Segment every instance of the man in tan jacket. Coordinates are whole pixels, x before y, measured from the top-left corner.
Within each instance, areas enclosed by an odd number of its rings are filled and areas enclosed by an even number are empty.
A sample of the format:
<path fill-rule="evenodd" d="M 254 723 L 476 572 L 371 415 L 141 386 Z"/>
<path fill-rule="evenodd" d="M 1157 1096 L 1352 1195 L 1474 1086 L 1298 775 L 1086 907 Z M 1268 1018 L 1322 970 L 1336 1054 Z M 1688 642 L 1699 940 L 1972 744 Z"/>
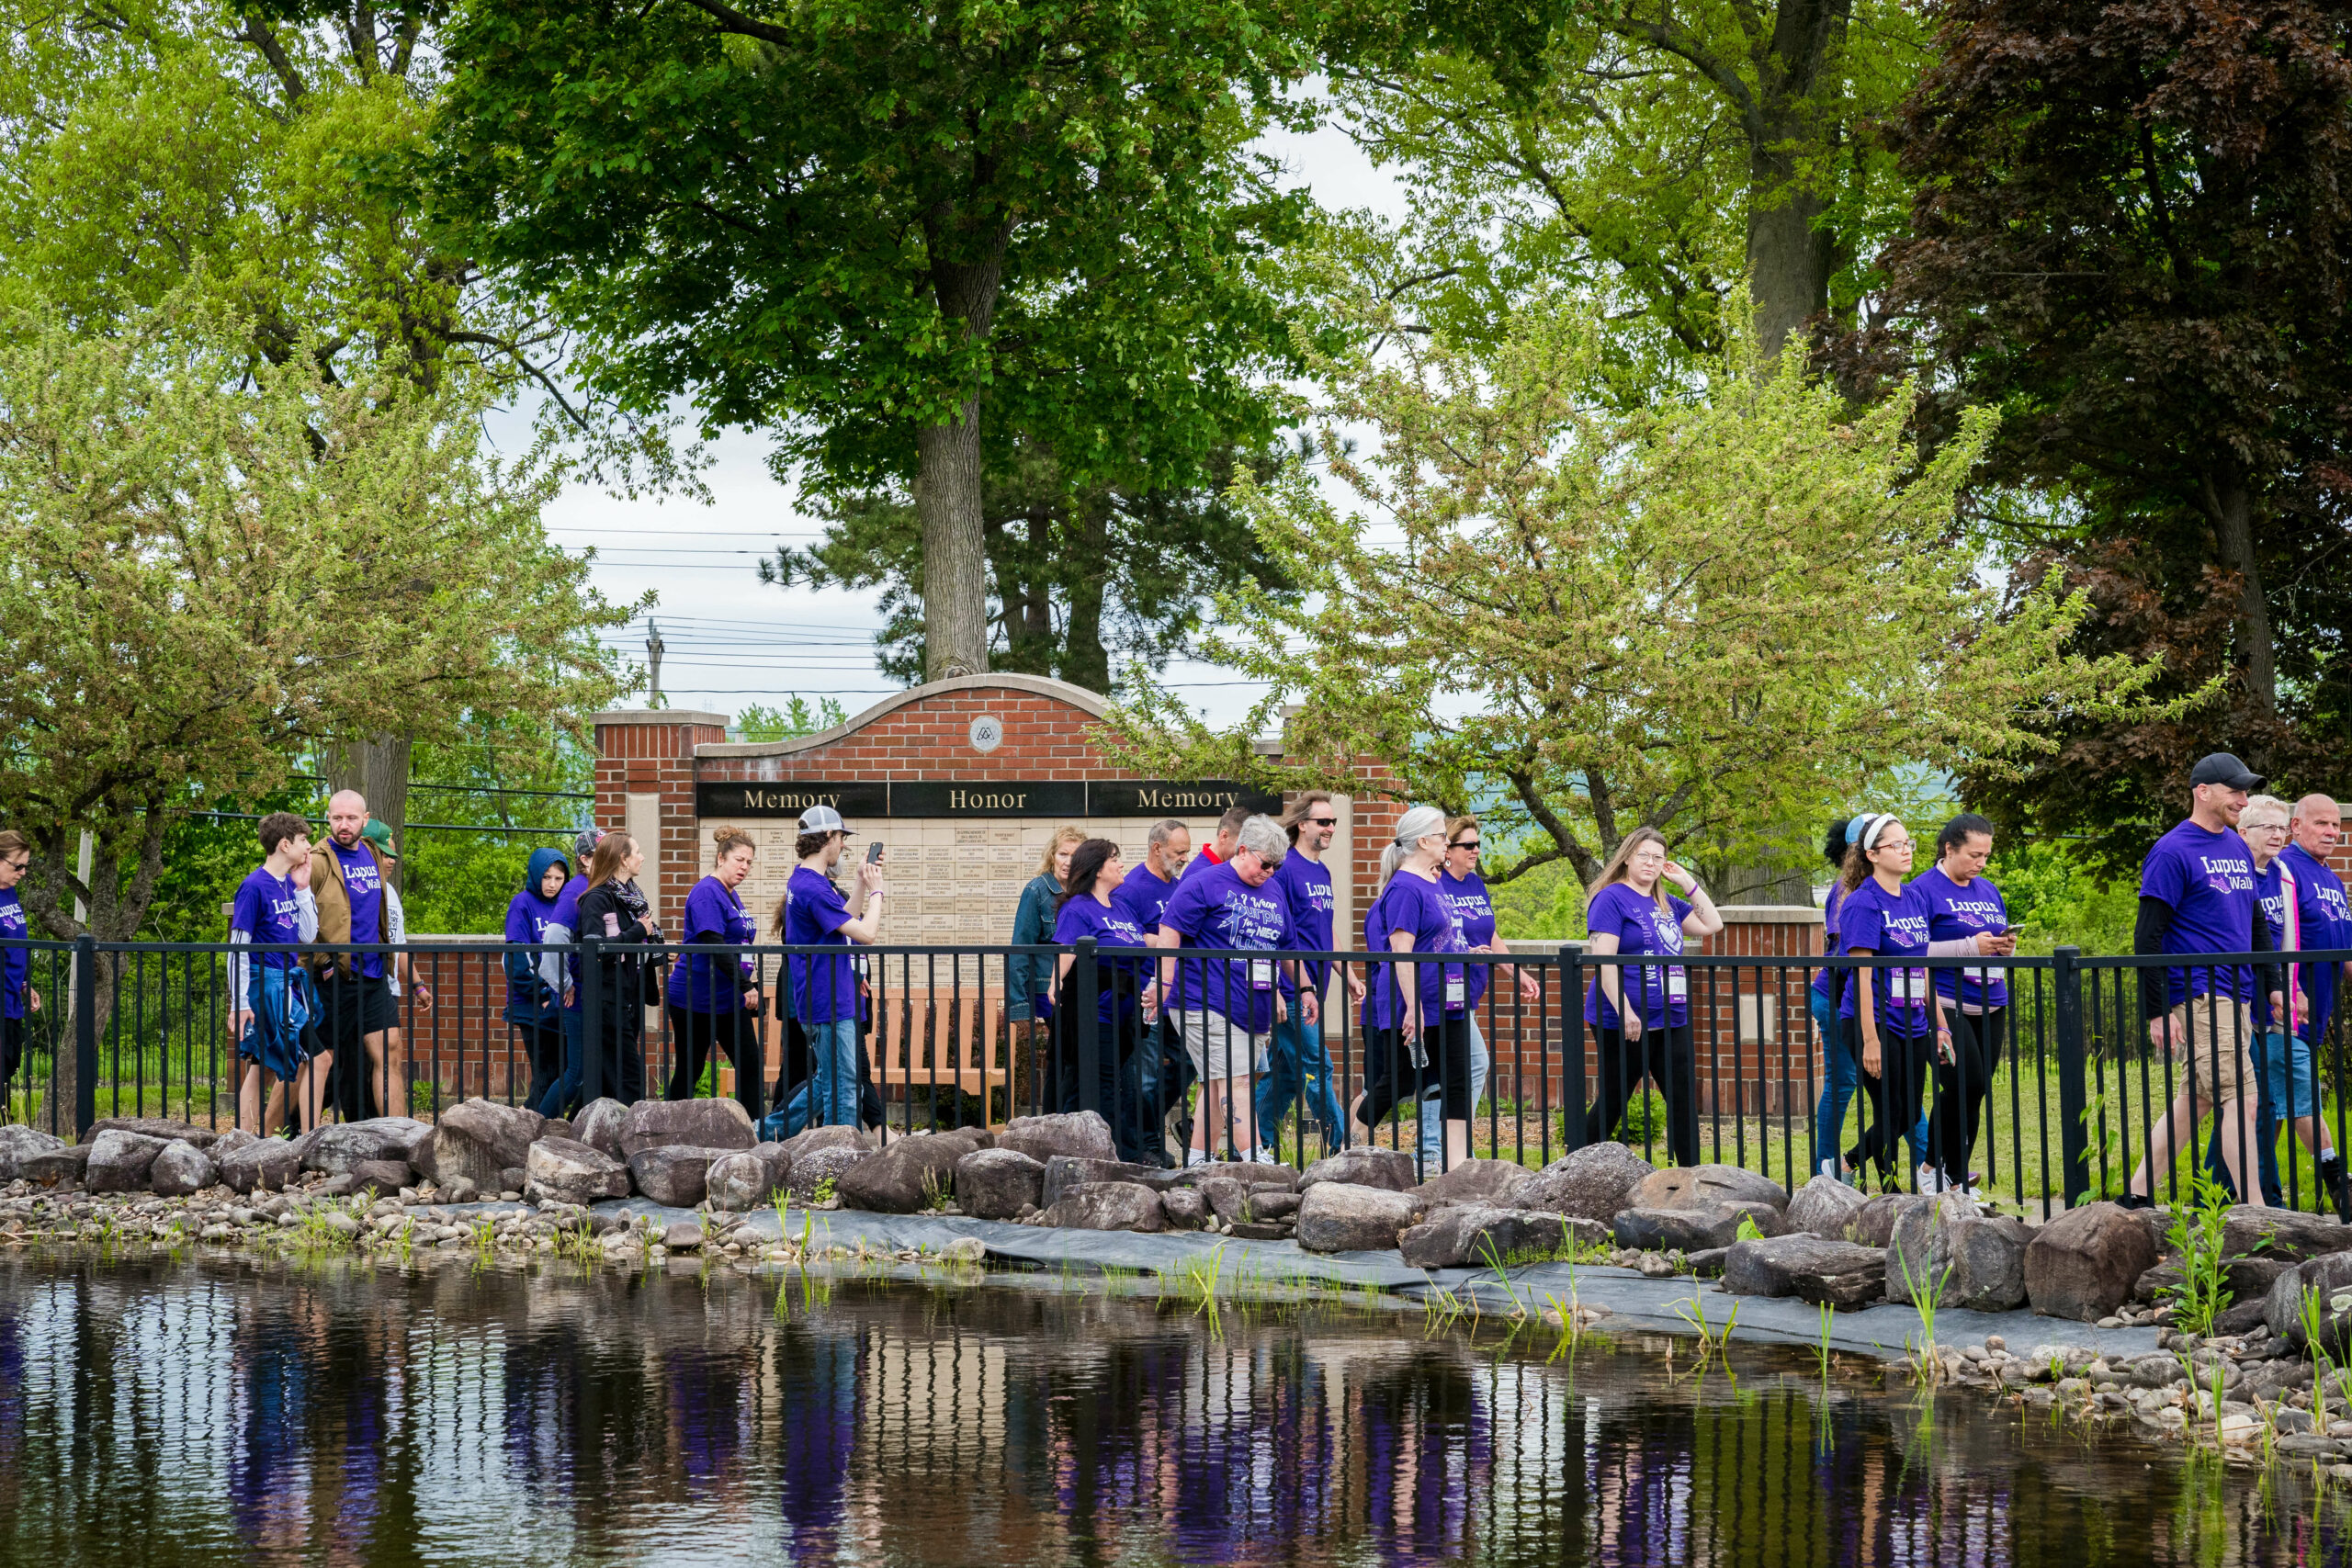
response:
<path fill-rule="evenodd" d="M 335 1058 L 331 1078 L 334 1103 L 342 1121 L 356 1121 L 391 1111 L 404 1100 L 387 1080 L 386 1034 L 398 1024 L 397 1005 L 389 984 L 387 954 L 340 953 L 316 955 L 322 1032 Z M 328 841 L 311 856 L 311 885 L 319 911 L 318 941 L 324 944 L 375 944 L 391 942 L 386 869 L 364 835 L 369 816 L 365 799 L 356 791 L 337 791 L 328 803 Z M 405 953 L 391 955 L 391 973 L 410 981 Z M 408 987 L 421 1007 L 430 1005 L 430 989 L 412 981 Z"/>

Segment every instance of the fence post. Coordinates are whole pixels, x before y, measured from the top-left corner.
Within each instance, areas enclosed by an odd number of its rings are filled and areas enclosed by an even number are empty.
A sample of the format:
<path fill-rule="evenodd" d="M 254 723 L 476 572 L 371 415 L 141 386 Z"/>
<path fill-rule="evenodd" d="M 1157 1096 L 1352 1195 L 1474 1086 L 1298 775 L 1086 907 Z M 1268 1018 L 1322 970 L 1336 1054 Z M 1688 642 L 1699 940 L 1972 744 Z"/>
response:
<path fill-rule="evenodd" d="M 74 982 L 74 991 L 75 1102 L 74 1111 L 76 1142 L 85 1138 L 96 1118 L 96 1086 L 98 1060 L 96 1008 L 97 992 L 95 937 L 85 932 L 76 938 Z"/>
<path fill-rule="evenodd" d="M 1587 1089 L 1583 1010 L 1584 981 L 1581 971 L 1581 946 L 1564 943 L 1557 952 L 1562 981 L 1560 1003 L 1563 1009 L 1562 1123 L 1563 1153 L 1571 1152 L 1585 1145 Z"/>
<path fill-rule="evenodd" d="M 1097 940 L 1090 937 L 1078 939 L 1070 979 L 1068 1008 L 1057 1007 L 1057 1019 L 1065 1032 L 1066 1059 L 1074 1061 L 1078 1076 L 1078 1102 L 1081 1110 L 1093 1110 L 1109 1120 L 1114 1115 L 1115 1107 L 1100 1104 L 1099 1081 L 1098 975 L 1095 955 Z"/>
<path fill-rule="evenodd" d="M 582 1108 L 601 1096 L 604 1087 L 601 1080 L 604 998 L 599 958 L 600 938 L 588 934 L 577 942 L 580 967 L 580 1043 L 582 1077 L 579 1099 Z"/>
<path fill-rule="evenodd" d="M 2088 1111 L 2086 1042 L 2081 988 L 2080 948 L 2062 945 L 2053 951 L 2054 1026 L 2060 1093 L 2062 1192 L 2065 1205 L 2070 1208 L 2091 1190 L 2088 1131 L 2085 1123 Z"/>

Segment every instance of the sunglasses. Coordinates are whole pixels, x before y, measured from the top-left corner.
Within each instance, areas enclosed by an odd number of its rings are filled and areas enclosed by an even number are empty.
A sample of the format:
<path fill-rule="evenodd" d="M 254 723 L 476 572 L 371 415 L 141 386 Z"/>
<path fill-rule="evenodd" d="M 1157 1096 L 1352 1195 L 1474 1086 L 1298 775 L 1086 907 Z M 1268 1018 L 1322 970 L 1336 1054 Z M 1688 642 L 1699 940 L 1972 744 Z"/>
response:
<path fill-rule="evenodd" d="M 1311 817 L 1304 820 L 1308 824 L 1313 825 L 1329 827 L 1335 827 L 1337 822 L 1336 817 Z"/>
<path fill-rule="evenodd" d="M 1481 849 L 1480 840 L 1476 840 L 1453 841 L 1447 846 L 1451 849 L 1469 849 L 1475 851 Z"/>

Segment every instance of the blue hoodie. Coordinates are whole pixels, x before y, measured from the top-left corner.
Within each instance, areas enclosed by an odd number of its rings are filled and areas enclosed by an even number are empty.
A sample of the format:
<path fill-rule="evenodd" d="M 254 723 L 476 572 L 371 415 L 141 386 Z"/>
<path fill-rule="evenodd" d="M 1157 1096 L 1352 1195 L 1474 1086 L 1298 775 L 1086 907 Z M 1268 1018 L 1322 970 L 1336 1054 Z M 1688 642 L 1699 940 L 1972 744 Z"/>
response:
<path fill-rule="evenodd" d="M 541 896 L 541 883 L 550 866 L 570 870 L 569 860 L 559 849 L 544 848 L 534 851 L 529 859 L 525 885 L 511 902 L 505 922 L 504 939 L 511 944 L 535 944 L 567 937 L 549 938 L 548 931 L 559 900 Z M 526 1028 L 552 1027 L 558 1021 L 560 1001 L 538 974 L 538 954 L 510 951 L 504 956 L 503 964 L 509 984 L 504 1017 L 509 1022 Z"/>

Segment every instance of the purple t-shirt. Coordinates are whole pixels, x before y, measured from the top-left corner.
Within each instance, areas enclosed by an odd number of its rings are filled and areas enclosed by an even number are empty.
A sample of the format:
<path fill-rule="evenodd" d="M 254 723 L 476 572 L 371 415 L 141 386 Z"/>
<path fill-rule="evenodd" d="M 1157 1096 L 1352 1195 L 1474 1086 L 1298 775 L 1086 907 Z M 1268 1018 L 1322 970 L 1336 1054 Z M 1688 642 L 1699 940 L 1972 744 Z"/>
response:
<path fill-rule="evenodd" d="M 1274 875 L 1287 901 L 1292 937 L 1287 945 L 1300 952 L 1333 952 L 1335 892 L 1330 867 L 1293 850 L 1277 867 Z M 1328 985 L 1329 961 L 1302 961 L 1312 990 L 1319 997 Z M 1285 990 L 1293 989 L 1286 976 L 1281 982 Z"/>
<path fill-rule="evenodd" d="M 298 890 L 292 879 L 273 874 L 263 865 L 250 873 L 234 894 L 230 922 L 232 931 L 243 931 L 254 944 L 288 944 L 300 942 Z M 295 966 L 297 955 L 290 953 L 251 953 L 251 964 L 263 968 L 289 969 Z"/>
<path fill-rule="evenodd" d="M 2139 894 L 2163 901 L 2173 912 L 2163 950 L 2171 955 L 2250 952 L 2257 895 L 2251 857 L 2242 839 L 2231 829 L 2208 830 L 2186 819 L 2154 843 L 2143 863 Z M 2167 1000 L 2176 1006 L 2191 997 L 2215 992 L 2246 1001 L 2254 990 L 2251 971 L 2245 965 L 2205 965 L 2166 970 Z"/>
<path fill-rule="evenodd" d="M 1453 917 L 1464 950 L 1485 947 L 1494 939 L 1496 918 L 1488 890 L 1481 876 L 1474 871 L 1468 878 L 1455 879 L 1440 865 L 1438 887 Z M 1492 980 L 1492 964 L 1475 963 L 1464 965 L 1466 1010 L 1476 1010 Z"/>
<path fill-rule="evenodd" d="M 1823 952 L 1825 955 L 1836 955 L 1842 951 L 1838 941 L 1837 913 L 1843 897 L 1842 883 L 1833 880 L 1823 905 L 1824 938 Z M 1815 975 L 1811 988 L 1826 1001 L 1838 995 L 1839 987 L 1832 983 L 1843 979 L 1838 972 L 1825 969 Z"/>
<path fill-rule="evenodd" d="M 342 875 L 351 911 L 350 942 L 356 944 L 383 942 L 383 886 L 379 865 L 365 840 L 346 850 L 330 839 L 325 847 Z M 355 973 L 374 979 L 384 975 L 383 953 L 352 954 Z"/>
<path fill-rule="evenodd" d="M 2345 886 L 2337 874 L 2296 843 L 2290 843 L 2280 857 L 2295 874 L 2299 890 L 2299 907 L 2302 911 L 2301 947 L 2311 951 L 2352 949 L 2352 906 L 2348 906 Z M 2313 1043 L 2322 1040 L 2337 998 L 2340 960 L 2300 965 L 2301 988 L 2310 999 L 2309 1014 L 2299 1034 Z"/>
<path fill-rule="evenodd" d="M 573 942 L 580 938 L 578 905 L 588 886 L 584 874 L 574 874 L 567 882 L 554 902 L 547 924 L 562 928 Z M 565 954 L 564 966 L 568 980 L 568 998 L 564 1004 L 566 1011 L 577 1012 L 583 1006 L 578 955 L 575 951 Z"/>
<path fill-rule="evenodd" d="M 1459 929 L 1438 885 L 1401 869 L 1388 882 L 1366 917 L 1367 948 L 1378 956 L 1392 953 L 1390 938 L 1398 931 L 1411 933 L 1415 953 L 1457 953 L 1464 950 Z M 1435 962 L 1415 964 L 1419 1009 L 1424 1028 L 1440 1013 L 1460 1015 L 1466 1011 L 1466 980 L 1462 964 Z M 1374 964 L 1362 1011 L 1363 1027 L 1368 1031 L 1396 1028 L 1404 1011 L 1399 963 L 1390 962 Z"/>
<path fill-rule="evenodd" d="M 1916 883 L 1891 896 L 1871 877 L 1848 896 L 1840 908 L 1838 944 L 1841 953 L 1859 948 L 1887 957 L 1915 954 L 1924 960 L 1929 940 L 1930 917 L 1928 900 Z M 1928 969 L 1908 967 L 1849 971 L 1854 977 L 1868 974 L 1872 984 L 1876 1013 L 1883 1026 L 1905 1034 L 1917 1034 L 1927 1029 Z M 1859 986 L 1849 979 L 1840 1005 L 1840 1017 L 1858 1017 Z"/>
<path fill-rule="evenodd" d="M 1592 935 L 1613 934 L 1621 954 L 1653 954 L 1677 958 L 1684 953 L 1683 921 L 1693 906 L 1668 893 L 1666 910 L 1623 881 L 1611 883 L 1595 897 L 1588 911 L 1588 930 Z M 1644 1027 L 1650 1029 L 1681 1026 L 1688 1021 L 1688 970 L 1680 964 L 1634 964 L 1619 967 L 1621 993 L 1638 1004 Z M 1598 1028 L 1615 1030 L 1621 1026 L 1620 1008 L 1611 1003 L 1596 975 L 1585 999 L 1585 1021 Z"/>
<path fill-rule="evenodd" d="M 1124 948 L 1145 946 L 1142 931 L 1114 905 L 1105 905 L 1092 897 L 1081 896 L 1068 899 L 1057 915 L 1051 940 L 1057 944 L 1072 944 L 1084 938 L 1092 938 L 1099 946 Z M 1138 970 L 1147 970 L 1157 961 L 1139 958 L 1118 958 L 1097 963 L 1098 1019 L 1106 1027 L 1133 1011 L 1141 977 Z M 1074 980 L 1077 971 L 1074 964 L 1070 973 Z"/>
<path fill-rule="evenodd" d="M 1147 862 L 1138 863 L 1127 873 L 1113 894 L 1113 907 L 1144 933 L 1157 933 L 1161 915 L 1180 879 L 1163 879 L 1153 873 Z"/>
<path fill-rule="evenodd" d="M 1206 1010 L 1222 1014 L 1245 1033 L 1259 1034 L 1272 1028 L 1277 965 L 1275 953 L 1289 939 L 1288 900 L 1270 875 L 1263 886 L 1252 887 L 1228 864 L 1216 864 L 1182 880 L 1162 912 L 1162 925 L 1181 934 L 1183 949 L 1238 950 L 1257 954 L 1247 959 L 1214 961 L 1187 956 L 1178 959 L 1176 985 L 1169 1005 L 1176 1012 Z"/>
<path fill-rule="evenodd" d="M 852 918 L 844 897 L 829 878 L 801 864 L 788 877 L 785 897 L 784 941 L 791 945 L 850 946 L 849 939 L 840 931 Z M 806 954 L 788 958 L 796 1017 L 808 1024 L 856 1019 L 855 967 L 845 953 L 842 956 Z"/>
<path fill-rule="evenodd" d="M 29 964 L 29 950 L 22 947 L 0 949 L 0 1017 L 15 1019 L 26 1016 L 27 990 Z M 0 890 L 0 939 L 21 941 L 28 937 L 28 929 L 17 889 Z"/>
<path fill-rule="evenodd" d="M 1996 886 L 1985 876 L 1976 876 L 1964 887 L 1953 882 L 1939 866 L 1931 866 L 1909 884 L 1926 897 L 1929 910 L 1930 941 L 1948 941 L 2005 931 L 2009 924 L 2005 901 Z M 1973 1007 L 2005 1008 L 2010 1000 L 2002 970 L 1986 968 L 1937 968 L 1931 972 L 1937 994 L 1949 1003 L 1957 999 Z"/>
<path fill-rule="evenodd" d="M 1198 874 L 1227 863 L 1216 858 L 1212 848 L 1204 846 L 1179 874 L 1177 881 L 1180 886 Z"/>
<path fill-rule="evenodd" d="M 692 952 L 691 947 L 675 960 L 667 984 L 671 1003 L 693 1013 L 712 1014 L 741 1010 L 741 993 L 751 986 L 752 971 L 751 956 Z M 681 942 L 750 946 L 756 939 L 756 922 L 731 889 L 715 876 L 706 876 L 694 886 L 684 902 Z"/>

